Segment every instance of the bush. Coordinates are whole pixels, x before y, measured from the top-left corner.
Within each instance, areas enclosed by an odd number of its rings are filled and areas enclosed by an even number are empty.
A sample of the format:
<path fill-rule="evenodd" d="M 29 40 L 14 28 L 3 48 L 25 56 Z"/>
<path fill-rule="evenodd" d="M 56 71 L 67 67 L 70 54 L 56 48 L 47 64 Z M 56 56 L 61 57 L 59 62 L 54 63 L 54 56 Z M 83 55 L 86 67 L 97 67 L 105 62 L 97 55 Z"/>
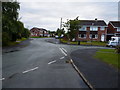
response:
<path fill-rule="evenodd" d="M 116 50 L 115 48 L 116 53 L 120 53 L 120 46 L 116 46 Z"/>

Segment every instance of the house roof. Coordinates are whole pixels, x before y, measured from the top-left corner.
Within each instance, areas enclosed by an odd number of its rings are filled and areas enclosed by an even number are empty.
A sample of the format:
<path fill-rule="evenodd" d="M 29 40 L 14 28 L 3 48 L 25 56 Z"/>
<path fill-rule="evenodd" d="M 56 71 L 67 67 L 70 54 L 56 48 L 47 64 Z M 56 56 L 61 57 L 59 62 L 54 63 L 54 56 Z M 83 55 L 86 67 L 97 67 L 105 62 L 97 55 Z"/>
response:
<path fill-rule="evenodd" d="M 41 28 L 33 27 L 30 31 L 34 29 L 38 30 L 47 31 L 46 29 Z"/>
<path fill-rule="evenodd" d="M 120 27 L 120 21 L 110 21 L 111 24 L 115 27 Z"/>
<path fill-rule="evenodd" d="M 99 26 L 107 26 L 107 25 L 104 20 L 78 20 L 80 21 L 80 25 L 87 25 L 92 26 L 90 25 Z"/>

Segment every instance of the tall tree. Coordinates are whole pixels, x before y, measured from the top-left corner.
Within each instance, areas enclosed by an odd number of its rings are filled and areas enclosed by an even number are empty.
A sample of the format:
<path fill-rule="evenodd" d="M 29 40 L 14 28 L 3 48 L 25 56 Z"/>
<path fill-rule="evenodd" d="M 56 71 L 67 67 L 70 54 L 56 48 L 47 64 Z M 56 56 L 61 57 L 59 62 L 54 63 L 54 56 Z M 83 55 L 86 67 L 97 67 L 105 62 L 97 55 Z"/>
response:
<path fill-rule="evenodd" d="M 13 37 L 17 34 L 17 30 L 18 28 L 16 24 L 17 24 L 18 15 L 18 11 L 20 8 L 19 3 L 17 2 L 2 2 L 2 26 L 3 36 L 6 37 L 10 38 L 8 40 L 14 41 L 17 39 Z M 5 32 L 5 36 L 4 35 Z"/>
<path fill-rule="evenodd" d="M 27 37 L 30 36 L 28 35 L 29 33 L 28 29 L 26 29 L 24 28 L 24 24 L 20 21 L 18 19 L 18 15 L 19 15 L 18 11 L 20 8 L 20 6 L 18 2 L 17 1 L 14 1 L 10 2 L 2 2 L 2 38 L 3 36 L 2 41 L 3 46 L 8 44 L 8 42 L 15 41 L 18 39 L 22 38 L 23 36 L 24 38 L 23 34 Z M 25 35 L 26 31 L 28 33 Z"/>
<path fill-rule="evenodd" d="M 65 23 L 64 27 L 66 27 L 68 31 L 67 34 L 68 32 L 68 36 L 71 41 L 73 40 L 71 39 L 75 39 L 76 41 L 77 38 L 77 34 L 79 30 L 80 26 L 79 27 L 80 20 L 79 22 L 78 17 L 77 17 L 73 20 L 69 20 Z"/>
<path fill-rule="evenodd" d="M 56 32 L 56 33 L 60 38 L 60 36 L 65 34 L 65 31 L 63 27 L 63 29 L 59 29 L 59 27 Z"/>

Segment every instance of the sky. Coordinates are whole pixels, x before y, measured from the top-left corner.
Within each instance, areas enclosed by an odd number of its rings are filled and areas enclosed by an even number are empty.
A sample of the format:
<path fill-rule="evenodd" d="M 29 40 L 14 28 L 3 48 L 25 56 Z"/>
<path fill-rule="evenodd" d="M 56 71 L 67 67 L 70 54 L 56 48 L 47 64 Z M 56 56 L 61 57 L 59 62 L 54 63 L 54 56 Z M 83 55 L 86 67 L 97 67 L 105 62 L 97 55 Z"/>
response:
<path fill-rule="evenodd" d="M 20 21 L 22 21 L 24 23 L 25 27 L 30 29 L 34 27 L 43 28 L 48 30 L 55 31 L 60 27 L 60 20 L 62 17 L 62 21 L 65 22 L 68 20 L 66 19 L 74 19 L 78 16 L 79 16 L 79 20 L 94 20 L 96 17 L 99 20 L 105 20 L 106 23 L 110 22 L 108 21 L 113 21 L 118 20 L 118 4 L 117 0 L 113 1 L 114 0 L 108 0 L 111 2 L 108 2 L 105 0 L 101 2 L 94 0 L 94 2 L 91 0 L 86 0 L 83 2 L 81 2 L 77 0 L 72 0 L 68 1 L 64 0 L 59 1 L 51 0 L 49 2 L 45 1 L 44 2 L 42 1 L 34 0 L 34 3 L 33 1 L 27 1 L 19 0 L 20 4 L 20 8 L 19 15 Z"/>

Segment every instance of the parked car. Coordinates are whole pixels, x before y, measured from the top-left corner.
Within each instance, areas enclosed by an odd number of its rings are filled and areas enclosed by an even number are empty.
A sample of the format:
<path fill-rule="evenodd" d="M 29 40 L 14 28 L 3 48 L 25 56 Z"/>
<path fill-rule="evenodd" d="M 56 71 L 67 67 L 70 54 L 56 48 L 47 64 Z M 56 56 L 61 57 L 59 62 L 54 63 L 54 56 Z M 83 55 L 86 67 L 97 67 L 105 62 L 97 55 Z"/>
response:
<path fill-rule="evenodd" d="M 110 38 L 112 39 L 111 40 L 110 39 L 108 43 L 107 46 L 114 47 L 119 46 L 120 44 L 120 37 L 114 36 Z"/>
<path fill-rule="evenodd" d="M 57 35 L 54 37 L 57 39 L 60 37 Z"/>

